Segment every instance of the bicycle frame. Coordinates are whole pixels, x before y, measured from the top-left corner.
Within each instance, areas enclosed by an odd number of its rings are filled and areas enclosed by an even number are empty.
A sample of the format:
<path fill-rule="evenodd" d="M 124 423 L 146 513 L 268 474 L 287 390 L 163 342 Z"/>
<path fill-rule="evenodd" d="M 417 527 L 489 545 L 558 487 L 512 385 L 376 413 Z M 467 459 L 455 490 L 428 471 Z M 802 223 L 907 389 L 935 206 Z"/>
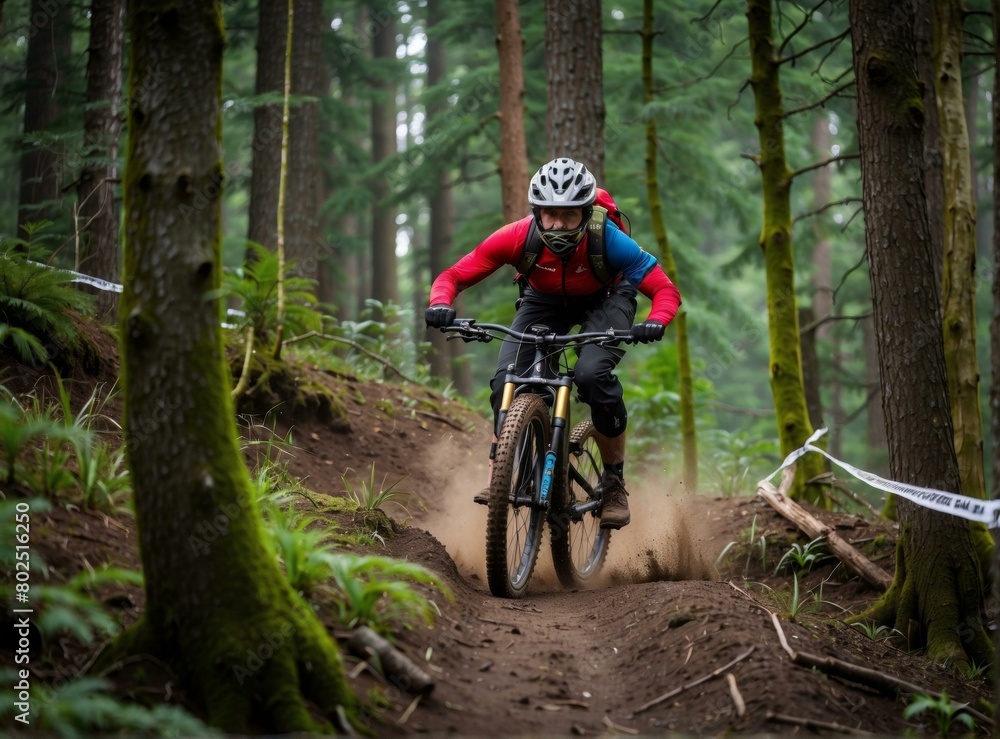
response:
<path fill-rule="evenodd" d="M 568 461 L 568 430 L 572 428 L 570 415 L 571 397 L 574 378 L 572 369 L 560 370 L 566 349 L 587 344 L 632 343 L 628 330 L 559 335 L 542 326 L 532 326 L 529 333 L 521 333 L 499 324 L 478 324 L 472 319 L 455 319 L 454 330 L 465 338 L 488 342 L 496 338 L 491 332 L 499 332 L 519 341 L 534 345 L 534 355 L 529 376 L 515 373 L 514 365 L 509 365 L 505 379 L 494 434 L 498 437 L 511 404 L 516 396 L 524 392 L 534 392 L 546 399 L 544 394 L 534 389 L 547 389 L 551 407 L 551 436 L 538 497 L 532 504 L 548 509 L 550 488 L 558 464 L 589 494 L 593 489 Z M 600 501 L 591 500 L 573 508 L 571 514 L 575 520 L 600 506 Z M 551 364 L 555 366 L 555 377 L 545 377 L 545 371 Z M 496 447 L 495 441 L 490 448 L 490 459 L 494 458 Z M 556 352 L 545 352 L 554 347 Z"/>
<path fill-rule="evenodd" d="M 542 326 L 533 326 L 527 334 L 498 324 L 476 324 L 472 319 L 459 319 L 446 329 L 467 341 L 492 341 L 502 335 L 534 348 L 531 368 L 519 374 L 512 363 L 505 373 L 490 456 L 494 463 L 489 491 L 490 503 L 487 518 L 487 580 L 494 596 L 517 598 L 525 593 L 536 561 L 546 520 L 549 525 L 554 567 L 561 583 L 567 587 L 585 586 L 600 569 L 606 555 L 610 532 L 598 526 L 603 503 L 597 489 L 599 449 L 593 422 L 586 420 L 573 427 L 569 419 L 574 374 L 564 357 L 566 349 L 592 344 L 632 343 L 627 330 L 559 335 Z"/>

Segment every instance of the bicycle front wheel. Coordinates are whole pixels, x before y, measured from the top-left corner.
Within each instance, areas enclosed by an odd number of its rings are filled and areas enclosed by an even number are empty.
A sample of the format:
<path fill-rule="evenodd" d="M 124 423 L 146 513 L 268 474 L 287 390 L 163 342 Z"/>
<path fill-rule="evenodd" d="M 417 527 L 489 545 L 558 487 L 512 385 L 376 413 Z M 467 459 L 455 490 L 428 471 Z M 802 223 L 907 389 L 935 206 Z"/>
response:
<path fill-rule="evenodd" d="M 583 587 L 593 580 L 600 571 L 607 555 L 611 533 L 609 529 L 600 528 L 600 502 L 595 493 L 601 474 L 601 458 L 596 439 L 596 432 L 591 421 L 587 419 L 574 426 L 569 441 L 569 468 L 566 477 L 556 480 L 552 513 L 549 518 L 551 545 L 554 568 L 561 583 L 565 588 Z"/>
<path fill-rule="evenodd" d="M 546 511 L 538 504 L 538 494 L 541 487 L 545 456 L 549 445 L 550 424 L 547 407 L 538 395 L 524 394 L 516 398 L 508 411 L 498 439 L 492 474 L 488 515 L 486 561 L 488 582 L 492 594 L 499 597 L 520 598 L 526 591 L 539 551 Z"/>

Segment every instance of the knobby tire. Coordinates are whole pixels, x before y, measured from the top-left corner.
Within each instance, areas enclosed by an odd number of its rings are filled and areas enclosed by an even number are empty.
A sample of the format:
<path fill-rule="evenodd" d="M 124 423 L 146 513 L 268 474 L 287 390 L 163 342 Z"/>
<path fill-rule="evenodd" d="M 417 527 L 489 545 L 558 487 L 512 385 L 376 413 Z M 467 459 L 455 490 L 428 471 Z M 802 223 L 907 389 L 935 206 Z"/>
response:
<path fill-rule="evenodd" d="M 550 423 L 547 407 L 538 395 L 524 394 L 517 397 L 510 406 L 498 439 L 491 480 L 487 527 L 487 546 L 486 559 L 488 583 L 493 596 L 519 599 L 526 591 L 539 553 L 546 512 L 533 503 L 537 498 L 550 436 Z"/>
<path fill-rule="evenodd" d="M 552 510 L 549 515 L 550 539 L 554 568 L 561 584 L 566 588 L 580 588 L 592 583 L 601 570 L 608 551 L 611 529 L 600 529 L 600 508 L 578 515 L 571 514 L 573 506 L 591 499 L 588 493 L 565 471 L 560 470 L 554 483 Z M 569 461 L 586 480 L 593 490 L 599 483 L 602 464 L 596 440 L 596 432 L 589 418 L 576 425 L 572 430 L 569 441 Z"/>

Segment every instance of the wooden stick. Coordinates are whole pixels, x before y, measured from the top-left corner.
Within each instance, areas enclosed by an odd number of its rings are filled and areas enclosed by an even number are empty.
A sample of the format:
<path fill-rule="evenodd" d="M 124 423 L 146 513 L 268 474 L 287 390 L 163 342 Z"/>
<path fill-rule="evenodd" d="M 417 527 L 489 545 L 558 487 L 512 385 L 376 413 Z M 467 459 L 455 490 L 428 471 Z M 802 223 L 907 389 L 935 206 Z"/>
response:
<path fill-rule="evenodd" d="M 834 722 L 826 722 L 812 719 L 796 717 L 768 711 L 765 717 L 769 720 L 803 727 L 811 729 L 818 729 L 827 730 L 847 735 L 875 735 L 871 732 L 864 731 L 860 729 L 854 729 L 840 725 Z"/>
<path fill-rule="evenodd" d="M 727 681 L 731 698 L 733 702 L 738 717 L 742 718 L 746 711 L 746 705 L 738 686 L 735 676 L 731 672 L 726 674 Z"/>
<path fill-rule="evenodd" d="M 408 719 L 417 707 L 424 695 L 418 694 L 411 702 L 404 712 L 396 722 L 397 725 L 404 725 Z"/>
<path fill-rule="evenodd" d="M 678 687 L 652 700 L 641 706 L 633 712 L 632 716 L 645 711 L 691 688 L 701 684 L 725 672 L 738 663 L 750 655 L 756 649 L 752 644 L 749 648 L 727 664 L 702 677 Z"/>
<path fill-rule="evenodd" d="M 765 500 L 783 516 L 794 524 L 812 539 L 824 537 L 830 550 L 853 571 L 859 575 L 866 582 L 878 590 L 886 590 L 893 580 L 884 570 L 873 563 L 852 546 L 831 527 L 821 522 L 789 498 L 766 479 L 758 483 L 757 494 Z"/>
<path fill-rule="evenodd" d="M 347 642 L 348 649 L 355 655 L 367 660 L 377 659 L 376 664 L 389 682 L 399 689 L 413 694 L 424 695 L 430 694 L 434 688 L 434 680 L 409 658 L 395 647 L 386 639 L 367 627 L 363 626 L 356 629 Z"/>
<path fill-rule="evenodd" d="M 787 641 L 777 615 L 772 613 L 772 620 L 782 647 L 789 655 L 793 663 L 810 669 L 815 668 L 826 674 L 866 685 L 888 695 L 895 696 L 898 691 L 907 694 L 923 694 L 939 700 L 940 694 L 932 689 L 919 686 L 891 676 L 883 672 L 859 666 L 830 657 L 823 657 L 793 650 Z M 956 702 L 952 705 L 958 710 L 966 712 L 982 725 L 994 726 L 993 719 L 968 706 L 963 706 Z"/>

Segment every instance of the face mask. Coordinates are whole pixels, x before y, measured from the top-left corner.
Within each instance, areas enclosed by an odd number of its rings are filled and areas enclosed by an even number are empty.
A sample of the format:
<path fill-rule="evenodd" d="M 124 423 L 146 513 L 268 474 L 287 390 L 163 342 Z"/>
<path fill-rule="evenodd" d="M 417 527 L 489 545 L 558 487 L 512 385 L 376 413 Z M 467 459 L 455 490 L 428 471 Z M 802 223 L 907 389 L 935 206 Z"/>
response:
<path fill-rule="evenodd" d="M 582 224 L 578 227 L 573 229 L 551 229 L 546 231 L 540 230 L 540 237 L 542 241 L 551 251 L 557 255 L 563 255 L 574 249 L 581 242 L 585 230 L 586 224 Z"/>

